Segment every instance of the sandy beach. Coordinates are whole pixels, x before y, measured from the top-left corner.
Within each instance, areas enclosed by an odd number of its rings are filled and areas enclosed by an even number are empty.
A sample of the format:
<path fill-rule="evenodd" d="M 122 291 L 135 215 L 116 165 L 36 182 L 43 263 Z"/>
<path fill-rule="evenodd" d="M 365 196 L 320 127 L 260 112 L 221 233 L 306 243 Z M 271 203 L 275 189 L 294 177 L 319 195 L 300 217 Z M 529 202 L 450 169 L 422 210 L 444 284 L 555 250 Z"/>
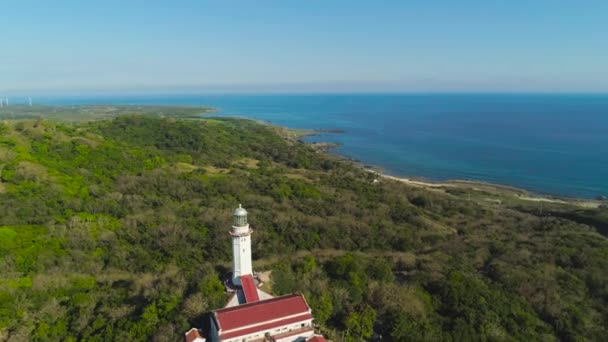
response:
<path fill-rule="evenodd" d="M 541 202 L 557 204 L 574 205 L 583 208 L 597 208 L 604 203 L 598 200 L 559 198 L 534 194 L 522 189 L 496 184 L 481 182 L 456 180 L 443 182 L 436 182 L 416 180 L 405 177 L 398 177 L 380 173 L 374 170 L 366 169 L 369 172 L 377 174 L 380 178 L 398 181 L 413 186 L 431 189 L 453 188 L 468 189 L 478 191 L 492 191 L 499 192 L 504 196 L 509 196 L 515 199 L 534 202 Z"/>

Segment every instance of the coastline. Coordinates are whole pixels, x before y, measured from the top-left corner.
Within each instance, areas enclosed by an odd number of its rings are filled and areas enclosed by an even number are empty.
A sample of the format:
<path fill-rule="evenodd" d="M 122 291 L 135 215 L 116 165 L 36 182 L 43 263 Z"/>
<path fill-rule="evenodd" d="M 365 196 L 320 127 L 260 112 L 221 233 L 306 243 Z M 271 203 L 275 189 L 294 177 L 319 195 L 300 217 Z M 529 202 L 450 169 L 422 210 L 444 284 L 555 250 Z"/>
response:
<path fill-rule="evenodd" d="M 61 120 L 63 112 L 58 109 L 70 110 L 78 112 L 93 107 L 107 112 L 101 118 L 112 118 L 122 109 L 137 110 L 143 115 L 150 115 L 152 111 L 162 109 L 161 113 L 155 112 L 155 116 L 163 117 L 165 112 L 180 109 L 185 111 L 176 115 L 168 115 L 172 117 L 186 119 L 212 119 L 216 117 L 223 117 L 250 120 L 276 129 L 279 134 L 292 142 L 298 141 L 312 147 L 319 153 L 327 153 L 333 156 L 350 162 L 364 170 L 378 174 L 383 179 L 401 182 L 413 186 L 436 190 L 447 189 L 466 189 L 474 191 L 499 191 L 503 194 L 509 194 L 512 198 L 524 201 L 556 204 L 575 205 L 580 208 L 597 208 L 603 205 L 608 205 L 608 200 L 559 196 L 550 194 L 541 194 L 513 186 L 486 182 L 478 180 L 456 180 L 437 181 L 425 179 L 424 176 L 411 176 L 391 175 L 384 172 L 381 166 L 370 165 L 363 162 L 332 151 L 341 144 L 320 141 L 310 142 L 302 139 L 311 136 L 318 136 L 324 134 L 341 134 L 347 132 L 340 129 L 294 129 L 268 121 L 239 116 L 221 115 L 217 107 L 194 105 L 108 105 L 99 104 L 95 105 L 75 105 L 71 106 L 59 105 L 44 105 L 34 107 L 34 109 L 47 108 L 52 108 L 55 115 L 46 117 Z M 30 111 L 31 107 L 15 106 L 12 110 L 16 108 L 21 110 Z M 92 120 L 89 116 L 85 115 L 80 120 Z"/>
<path fill-rule="evenodd" d="M 467 190 L 482 193 L 490 193 L 499 197 L 507 197 L 511 200 L 532 203 L 543 203 L 559 205 L 568 205 L 586 209 L 596 209 L 608 204 L 608 200 L 603 200 L 563 196 L 537 193 L 526 189 L 504 184 L 492 183 L 479 180 L 460 180 L 456 179 L 441 181 L 428 180 L 421 176 L 397 176 L 386 173 L 381 166 L 367 164 L 362 161 L 353 159 L 341 154 L 333 152 L 332 149 L 341 145 L 330 142 L 309 142 L 302 139 L 309 136 L 317 136 L 323 133 L 337 134 L 346 133 L 342 130 L 314 129 L 293 129 L 288 127 L 277 125 L 271 122 L 246 118 L 274 128 L 286 139 L 293 141 L 298 141 L 312 147 L 319 153 L 326 153 L 338 158 L 352 163 L 363 170 L 378 175 L 381 179 L 400 182 L 408 185 L 437 191 L 454 190 Z M 502 200 L 494 198 L 488 200 L 493 203 L 502 203 Z"/>

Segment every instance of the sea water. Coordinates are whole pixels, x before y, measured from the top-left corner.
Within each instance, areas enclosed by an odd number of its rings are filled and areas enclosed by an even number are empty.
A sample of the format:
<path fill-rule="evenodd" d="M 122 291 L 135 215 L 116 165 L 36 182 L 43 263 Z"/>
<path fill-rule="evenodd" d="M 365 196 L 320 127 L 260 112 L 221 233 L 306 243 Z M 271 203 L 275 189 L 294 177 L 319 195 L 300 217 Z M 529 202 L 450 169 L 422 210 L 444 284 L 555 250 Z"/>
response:
<path fill-rule="evenodd" d="M 344 130 L 341 134 L 329 133 L 307 138 L 308 141 L 323 141 L 340 143 L 334 152 L 380 168 L 390 175 L 438 180 L 457 179 L 484 181 L 514 186 L 541 193 L 565 196 L 590 198 L 608 194 L 608 95 L 580 94 L 336 94 L 332 95 L 251 95 L 125 96 L 54 98 L 40 99 L 47 104 L 127 104 L 206 105 L 219 109 L 215 115 L 245 117 L 294 128 Z"/>

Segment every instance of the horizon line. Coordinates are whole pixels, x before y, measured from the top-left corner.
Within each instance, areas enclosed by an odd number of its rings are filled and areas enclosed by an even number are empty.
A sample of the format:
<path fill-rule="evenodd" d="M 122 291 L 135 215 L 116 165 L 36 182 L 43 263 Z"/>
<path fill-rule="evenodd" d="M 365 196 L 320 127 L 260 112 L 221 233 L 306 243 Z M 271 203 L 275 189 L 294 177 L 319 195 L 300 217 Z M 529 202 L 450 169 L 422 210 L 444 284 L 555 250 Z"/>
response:
<path fill-rule="evenodd" d="M 21 92 L 14 94 L 9 93 L 5 95 L 0 92 L 0 98 L 28 99 L 29 97 L 36 98 L 72 98 L 98 96 L 107 97 L 128 97 L 139 96 L 143 97 L 158 96 L 165 97 L 188 96 L 225 96 L 238 95 L 261 96 L 269 96 L 290 95 L 294 96 L 319 95 L 608 95 L 608 91 L 496 91 L 391 91 L 356 90 L 344 91 L 162 91 L 158 90 L 144 91 L 98 90 L 94 91 L 72 92 Z"/>

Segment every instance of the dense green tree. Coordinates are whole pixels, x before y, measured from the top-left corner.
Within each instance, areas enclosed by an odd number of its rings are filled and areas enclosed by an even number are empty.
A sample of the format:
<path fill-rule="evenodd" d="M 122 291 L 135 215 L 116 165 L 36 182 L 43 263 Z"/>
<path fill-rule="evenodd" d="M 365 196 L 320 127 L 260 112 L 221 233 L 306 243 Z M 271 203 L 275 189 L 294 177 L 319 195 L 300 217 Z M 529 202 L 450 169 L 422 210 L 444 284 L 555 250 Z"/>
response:
<path fill-rule="evenodd" d="M 487 186 L 424 189 L 381 178 L 350 163 L 317 151 L 278 128 L 236 119 L 189 120 L 142 115 L 68 125 L 41 120 L 6 121 L 0 124 L 0 341 L 39 341 L 178 340 L 189 327 L 200 323 L 201 313 L 223 306 L 226 299 L 220 279 L 230 267 L 230 213 L 239 202 L 247 207 L 254 230 L 253 249 L 255 270 L 270 269 L 273 294 L 304 293 L 325 333 L 336 339 L 348 330 L 351 339 L 369 339 L 375 333 L 388 340 L 602 340 L 608 333 L 608 239 L 601 234 L 608 221 L 606 208 L 582 208 L 572 204 L 527 202 Z"/>
<path fill-rule="evenodd" d="M 361 340 L 370 338 L 372 336 L 374 324 L 376 320 L 376 312 L 371 306 L 364 304 L 356 308 L 356 310 L 348 314 L 344 323 L 347 330 L 350 336 L 357 340 Z"/>
<path fill-rule="evenodd" d="M 288 263 L 279 263 L 274 267 L 272 271 L 273 293 L 280 295 L 288 294 L 294 292 L 296 288 L 296 277 L 291 267 Z"/>

